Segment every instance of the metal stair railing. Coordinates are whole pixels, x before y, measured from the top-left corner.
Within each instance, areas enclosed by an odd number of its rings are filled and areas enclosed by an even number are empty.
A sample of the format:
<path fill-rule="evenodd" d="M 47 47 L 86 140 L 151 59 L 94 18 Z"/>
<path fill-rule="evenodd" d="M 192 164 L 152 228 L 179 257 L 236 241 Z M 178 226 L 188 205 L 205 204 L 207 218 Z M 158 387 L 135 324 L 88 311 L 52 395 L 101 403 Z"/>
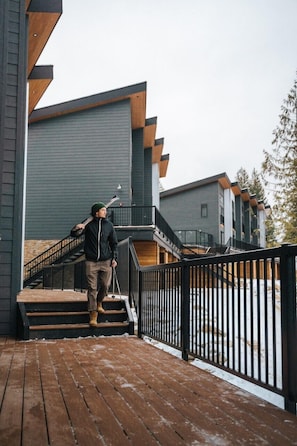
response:
<path fill-rule="evenodd" d="M 28 262 L 24 266 L 24 286 L 27 286 L 32 280 L 40 275 L 44 267 L 52 264 L 61 262 L 65 256 L 69 255 L 76 250 L 83 244 L 84 236 L 76 238 L 72 238 L 71 236 L 68 236 L 53 245 L 45 251 Z"/>

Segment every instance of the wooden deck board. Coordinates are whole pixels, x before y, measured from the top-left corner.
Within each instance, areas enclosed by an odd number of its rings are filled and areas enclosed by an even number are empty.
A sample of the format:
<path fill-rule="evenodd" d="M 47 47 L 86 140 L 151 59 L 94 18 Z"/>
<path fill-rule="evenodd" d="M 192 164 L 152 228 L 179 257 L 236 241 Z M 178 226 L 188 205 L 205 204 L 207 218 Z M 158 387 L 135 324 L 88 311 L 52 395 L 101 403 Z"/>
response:
<path fill-rule="evenodd" d="M 190 445 L 297 445 L 297 417 L 223 381 L 133 336 L 107 337 L 54 340 L 20 341 L 0 338 L 0 446 L 32 446 L 37 445 L 78 446 L 107 445 L 113 446 Z"/>

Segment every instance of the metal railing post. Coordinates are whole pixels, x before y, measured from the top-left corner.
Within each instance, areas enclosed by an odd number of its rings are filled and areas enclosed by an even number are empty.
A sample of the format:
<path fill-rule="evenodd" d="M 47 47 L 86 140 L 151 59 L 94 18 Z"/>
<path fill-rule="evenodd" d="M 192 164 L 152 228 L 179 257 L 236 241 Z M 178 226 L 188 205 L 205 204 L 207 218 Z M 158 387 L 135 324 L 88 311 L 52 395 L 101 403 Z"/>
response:
<path fill-rule="evenodd" d="M 297 388 L 297 348 L 296 337 L 297 333 L 296 314 L 296 278 L 295 255 L 290 254 L 290 245 L 284 244 L 281 249 L 280 264 L 281 286 L 281 319 L 282 341 L 282 363 L 283 389 L 285 401 L 285 409 L 292 413 L 296 414 Z"/>
<path fill-rule="evenodd" d="M 139 287 L 138 306 L 138 337 L 141 338 L 142 332 L 142 300 L 143 282 L 143 275 L 141 271 L 138 272 L 139 278 Z"/>
<path fill-rule="evenodd" d="M 182 262 L 181 285 L 181 294 L 182 292 L 181 301 L 182 308 L 181 311 L 181 330 L 182 352 L 182 359 L 188 361 L 189 349 L 190 320 L 190 267 L 184 259 Z"/>

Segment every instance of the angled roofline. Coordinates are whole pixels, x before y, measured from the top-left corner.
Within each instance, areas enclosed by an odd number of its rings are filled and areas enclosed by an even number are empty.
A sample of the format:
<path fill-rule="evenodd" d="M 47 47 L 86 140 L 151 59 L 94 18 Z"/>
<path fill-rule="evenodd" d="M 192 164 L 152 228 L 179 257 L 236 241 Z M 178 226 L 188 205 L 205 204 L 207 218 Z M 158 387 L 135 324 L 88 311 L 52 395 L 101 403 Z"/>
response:
<path fill-rule="evenodd" d="M 231 183 L 226 173 L 221 173 L 216 175 L 215 175 L 204 179 L 193 182 L 161 192 L 160 194 L 160 198 L 171 196 L 190 190 L 192 190 L 212 183 L 219 182 L 224 189 L 230 188 L 231 184 Z"/>
<path fill-rule="evenodd" d="M 146 92 L 147 86 L 146 82 L 140 83 L 117 89 L 80 98 L 57 104 L 34 110 L 29 117 L 29 124 L 43 120 L 54 118 L 84 110 L 129 99 L 131 102 L 131 113 L 132 129 L 141 128 L 145 127 L 146 99 Z"/>

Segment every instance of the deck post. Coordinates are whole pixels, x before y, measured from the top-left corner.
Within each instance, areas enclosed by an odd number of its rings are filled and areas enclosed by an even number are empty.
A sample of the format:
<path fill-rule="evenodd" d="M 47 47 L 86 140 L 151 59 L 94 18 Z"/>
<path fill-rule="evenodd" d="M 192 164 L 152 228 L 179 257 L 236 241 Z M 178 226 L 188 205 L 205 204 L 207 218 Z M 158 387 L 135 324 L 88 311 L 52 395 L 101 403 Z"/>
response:
<path fill-rule="evenodd" d="M 181 335 L 182 345 L 182 359 L 188 361 L 189 349 L 190 322 L 190 268 L 186 260 L 182 260 L 181 287 L 181 293 L 182 291 L 181 300 L 181 329 L 182 337 Z"/>
<path fill-rule="evenodd" d="M 285 409 L 291 413 L 296 414 L 297 388 L 297 348 L 296 337 L 297 333 L 296 312 L 296 276 L 295 255 L 290 252 L 290 245 L 284 243 L 281 248 L 280 264 L 281 286 L 281 316 L 282 338 L 282 363 L 283 389 L 285 401 Z"/>

